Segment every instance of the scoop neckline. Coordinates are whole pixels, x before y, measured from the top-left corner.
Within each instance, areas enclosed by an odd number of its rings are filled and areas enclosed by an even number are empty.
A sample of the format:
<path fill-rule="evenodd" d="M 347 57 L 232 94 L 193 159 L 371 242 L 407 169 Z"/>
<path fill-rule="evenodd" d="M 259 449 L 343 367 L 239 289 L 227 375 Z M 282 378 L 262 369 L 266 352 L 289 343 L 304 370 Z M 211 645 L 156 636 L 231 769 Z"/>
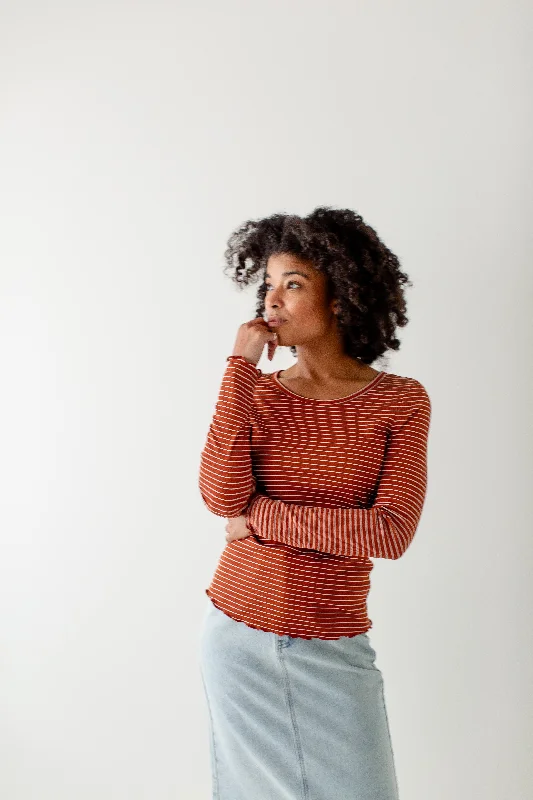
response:
<path fill-rule="evenodd" d="M 327 404 L 344 402 L 360 395 L 372 388 L 381 380 L 383 376 L 387 374 L 385 371 L 379 371 L 370 382 L 357 391 L 345 396 L 339 398 L 329 399 L 310 398 L 296 393 L 281 384 L 278 377 L 282 369 L 279 369 L 271 374 L 271 377 L 278 388 L 287 394 L 300 400 L 309 401 L 313 403 Z"/>

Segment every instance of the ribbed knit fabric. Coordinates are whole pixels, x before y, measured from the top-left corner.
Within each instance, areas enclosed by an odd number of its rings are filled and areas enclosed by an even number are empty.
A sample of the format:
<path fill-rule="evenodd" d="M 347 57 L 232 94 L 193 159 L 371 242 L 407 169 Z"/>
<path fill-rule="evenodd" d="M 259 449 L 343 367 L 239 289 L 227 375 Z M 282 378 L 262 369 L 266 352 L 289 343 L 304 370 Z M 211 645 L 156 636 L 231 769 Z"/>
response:
<path fill-rule="evenodd" d="M 215 605 L 231 617 L 251 627 L 293 637 L 335 639 L 368 631 L 373 625 L 366 612 L 373 558 L 399 559 L 410 545 L 419 524 L 427 488 L 427 449 L 431 411 L 430 397 L 422 384 L 415 379 L 381 371 L 365 387 L 347 397 L 331 400 L 304 398 L 281 385 L 276 373 L 265 373 L 241 356 L 229 356 L 200 464 L 199 489 L 209 511 L 226 519 L 245 514 L 252 535 L 226 544 L 210 585 L 205 591 Z"/>

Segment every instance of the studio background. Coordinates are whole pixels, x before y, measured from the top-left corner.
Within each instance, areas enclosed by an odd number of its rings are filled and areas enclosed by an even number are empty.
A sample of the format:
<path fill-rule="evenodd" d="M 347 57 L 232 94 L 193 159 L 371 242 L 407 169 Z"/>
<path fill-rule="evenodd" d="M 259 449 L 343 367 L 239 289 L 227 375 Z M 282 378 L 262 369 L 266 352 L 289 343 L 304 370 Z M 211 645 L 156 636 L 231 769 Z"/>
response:
<path fill-rule="evenodd" d="M 401 800 L 514 800 L 532 795 L 532 714 L 531 359 L 531 5 L 517 0 L 502 2 L 285 2 L 19 2 L 0 5 L 0 515 L 0 795 L 6 800 L 207 800 L 210 794 L 207 716 L 197 662 L 197 637 L 212 574 L 225 543 L 225 521 L 205 509 L 198 488 L 199 459 L 238 326 L 255 315 L 255 287 L 241 293 L 222 272 L 225 240 L 242 221 L 281 212 L 307 214 L 319 205 L 353 208 L 376 229 L 414 283 L 406 289 L 410 324 L 398 332 L 402 349 L 373 366 L 421 380 L 432 398 L 428 490 L 420 526 L 407 553 L 398 561 L 375 560 L 369 601 L 370 635 L 383 673 Z M 294 356 L 282 347 L 272 363 L 262 356 L 263 372 L 291 366 Z"/>

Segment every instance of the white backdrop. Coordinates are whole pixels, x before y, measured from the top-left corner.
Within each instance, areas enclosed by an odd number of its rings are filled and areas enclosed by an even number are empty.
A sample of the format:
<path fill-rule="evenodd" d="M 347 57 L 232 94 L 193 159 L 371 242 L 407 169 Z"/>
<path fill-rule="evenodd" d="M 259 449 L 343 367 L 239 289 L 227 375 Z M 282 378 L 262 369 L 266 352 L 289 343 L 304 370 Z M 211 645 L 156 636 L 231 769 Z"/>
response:
<path fill-rule="evenodd" d="M 402 800 L 516 800 L 533 792 L 531 452 L 531 255 L 531 5 L 519 0 L 412 2 L 189 2 L 31 2 L 0 3 L 0 371 L 0 704 L 0 794 L 4 800 L 204 800 L 211 796 L 206 712 L 197 662 L 197 638 L 209 582 L 225 542 L 224 521 L 205 509 L 197 486 L 199 459 L 239 323 L 255 315 L 255 288 L 240 292 L 221 271 L 228 234 L 244 220 L 281 212 L 307 214 L 319 204 L 354 208 L 377 230 L 414 283 L 407 291 L 409 326 L 398 332 L 403 346 L 380 366 L 421 380 L 432 398 L 428 493 L 419 529 L 407 554 L 397 562 L 375 561 L 369 604 L 372 640 L 383 676 Z M 261 369 L 281 369 L 295 361 L 283 348 Z"/>

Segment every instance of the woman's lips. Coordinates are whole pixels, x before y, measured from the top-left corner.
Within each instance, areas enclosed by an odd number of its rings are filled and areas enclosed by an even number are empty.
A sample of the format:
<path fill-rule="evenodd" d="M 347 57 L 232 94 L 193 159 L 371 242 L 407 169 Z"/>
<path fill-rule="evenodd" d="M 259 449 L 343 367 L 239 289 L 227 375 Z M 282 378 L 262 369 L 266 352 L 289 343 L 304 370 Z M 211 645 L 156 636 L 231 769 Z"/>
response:
<path fill-rule="evenodd" d="M 276 327 L 284 323 L 285 321 L 286 320 L 282 320 L 272 319 L 274 320 L 269 320 L 268 323 L 269 326 L 276 326 Z"/>

